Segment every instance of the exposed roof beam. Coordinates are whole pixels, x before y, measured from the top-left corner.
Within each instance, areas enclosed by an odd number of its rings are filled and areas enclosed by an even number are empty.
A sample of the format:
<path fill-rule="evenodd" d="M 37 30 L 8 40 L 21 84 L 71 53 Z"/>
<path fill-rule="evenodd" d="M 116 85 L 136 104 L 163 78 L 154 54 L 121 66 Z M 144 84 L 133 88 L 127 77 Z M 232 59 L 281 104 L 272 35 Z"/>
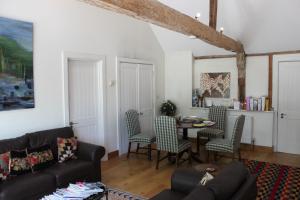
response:
<path fill-rule="evenodd" d="M 210 10 L 209 25 L 211 28 L 216 29 L 217 25 L 217 14 L 218 4 L 218 0 L 210 0 Z"/>
<path fill-rule="evenodd" d="M 239 42 L 218 32 L 215 30 L 191 17 L 184 14 L 161 3 L 156 0 L 79 0 L 92 5 L 110 10 L 136 18 L 165 28 L 171 30 L 184 34 L 188 36 L 192 35 L 197 37 L 197 38 L 217 47 L 226 49 L 227 50 L 235 52 L 243 52 L 243 45 Z"/>

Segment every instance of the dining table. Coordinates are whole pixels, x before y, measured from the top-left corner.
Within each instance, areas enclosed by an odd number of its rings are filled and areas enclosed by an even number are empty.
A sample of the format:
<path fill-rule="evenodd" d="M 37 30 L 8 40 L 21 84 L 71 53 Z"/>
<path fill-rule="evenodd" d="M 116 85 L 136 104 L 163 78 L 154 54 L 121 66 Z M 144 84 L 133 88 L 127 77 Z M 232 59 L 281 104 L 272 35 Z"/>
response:
<path fill-rule="evenodd" d="M 177 123 L 177 129 L 182 129 L 183 131 L 183 139 L 188 140 L 188 130 L 191 129 L 200 129 L 212 127 L 215 125 L 215 122 L 206 123 L 202 123 L 204 122 L 200 120 L 200 122 L 195 120 L 179 120 Z M 197 151 L 192 151 L 192 155 L 191 155 L 193 160 L 199 163 L 203 163 L 204 162 L 200 159 L 200 155 L 199 146 L 197 143 Z"/>

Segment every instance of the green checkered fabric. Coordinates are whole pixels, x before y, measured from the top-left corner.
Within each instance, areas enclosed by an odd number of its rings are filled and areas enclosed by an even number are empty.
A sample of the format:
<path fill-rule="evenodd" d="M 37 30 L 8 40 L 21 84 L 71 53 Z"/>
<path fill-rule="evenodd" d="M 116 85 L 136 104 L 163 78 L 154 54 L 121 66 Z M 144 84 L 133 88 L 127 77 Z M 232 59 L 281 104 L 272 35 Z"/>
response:
<path fill-rule="evenodd" d="M 216 123 L 212 128 L 208 128 L 200 130 L 197 132 L 198 136 L 203 137 L 214 138 L 224 136 L 225 130 L 225 122 L 226 112 L 227 108 L 223 106 L 215 106 L 209 108 L 209 117 L 208 115 L 209 120 L 210 120 Z"/>
<path fill-rule="evenodd" d="M 130 138 L 129 137 L 129 142 L 143 143 L 148 144 L 154 143 L 156 139 L 155 136 L 152 135 L 142 134 L 143 133 L 135 135 Z"/>
<path fill-rule="evenodd" d="M 133 137 L 133 136 L 141 133 L 141 130 L 139 120 L 139 115 L 137 111 L 133 110 L 128 110 L 125 114 L 125 119 L 127 127 L 128 134 L 129 138 Z"/>
<path fill-rule="evenodd" d="M 177 131 L 176 122 L 175 118 L 166 116 L 163 116 L 156 118 L 155 123 L 156 139 L 157 145 L 157 149 L 163 151 L 171 152 L 172 153 L 179 153 L 191 147 L 191 143 L 187 140 L 178 139 Z"/>
<path fill-rule="evenodd" d="M 125 113 L 125 119 L 127 127 L 128 134 L 128 138 L 129 142 L 134 142 L 139 143 L 150 144 L 155 142 L 155 136 L 142 133 L 141 134 L 141 130 L 139 120 L 139 115 L 137 111 L 133 110 L 130 110 Z"/>
<path fill-rule="evenodd" d="M 219 138 L 213 139 L 209 142 L 206 145 L 206 150 L 211 151 L 224 152 L 233 153 L 237 150 L 239 149 L 245 120 L 245 116 L 244 115 L 240 115 L 236 120 L 235 125 L 233 131 L 232 137 L 229 141 L 229 139 L 221 139 Z"/>

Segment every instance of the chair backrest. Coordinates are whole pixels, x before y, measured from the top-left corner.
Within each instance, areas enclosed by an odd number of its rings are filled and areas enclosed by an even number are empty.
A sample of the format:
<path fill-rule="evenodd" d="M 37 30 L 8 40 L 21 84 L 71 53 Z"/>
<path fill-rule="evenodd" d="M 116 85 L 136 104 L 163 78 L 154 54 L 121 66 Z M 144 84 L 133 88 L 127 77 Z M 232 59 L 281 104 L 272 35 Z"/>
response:
<path fill-rule="evenodd" d="M 245 120 L 245 116 L 244 115 L 240 115 L 236 120 L 234 127 L 232 136 L 231 141 L 232 146 L 233 144 L 233 149 L 235 150 L 239 148 L 240 146 L 243 130 Z"/>
<path fill-rule="evenodd" d="M 125 118 L 128 134 L 129 138 L 142 132 L 141 131 L 139 120 L 139 115 L 137 111 L 135 110 L 128 110 L 125 114 Z"/>
<path fill-rule="evenodd" d="M 214 128 L 225 131 L 225 122 L 226 112 L 227 108 L 224 106 L 214 106 L 209 108 L 209 117 L 208 115 L 209 120 L 210 120 L 216 123 L 213 128 Z"/>
<path fill-rule="evenodd" d="M 155 127 L 156 137 L 157 149 L 159 150 L 166 151 L 174 153 L 177 153 L 178 151 L 178 139 L 176 123 L 176 119 L 172 117 L 164 116 L 160 116 L 155 119 Z"/>

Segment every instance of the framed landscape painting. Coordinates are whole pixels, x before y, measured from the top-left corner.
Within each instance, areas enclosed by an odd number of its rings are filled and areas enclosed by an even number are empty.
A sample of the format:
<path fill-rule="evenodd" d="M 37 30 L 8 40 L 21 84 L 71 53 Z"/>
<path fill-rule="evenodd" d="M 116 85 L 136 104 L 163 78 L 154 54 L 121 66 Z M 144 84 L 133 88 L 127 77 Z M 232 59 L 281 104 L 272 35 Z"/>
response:
<path fill-rule="evenodd" d="M 33 24 L 31 23 L 0 17 L 0 111 L 30 108 L 34 108 L 34 90 L 33 67 Z"/>
<path fill-rule="evenodd" d="M 219 98 L 230 98 L 230 73 L 226 72 L 222 73 L 202 73 L 201 75 L 200 82 L 201 90 L 203 91 L 203 95 L 206 97 Z"/>

